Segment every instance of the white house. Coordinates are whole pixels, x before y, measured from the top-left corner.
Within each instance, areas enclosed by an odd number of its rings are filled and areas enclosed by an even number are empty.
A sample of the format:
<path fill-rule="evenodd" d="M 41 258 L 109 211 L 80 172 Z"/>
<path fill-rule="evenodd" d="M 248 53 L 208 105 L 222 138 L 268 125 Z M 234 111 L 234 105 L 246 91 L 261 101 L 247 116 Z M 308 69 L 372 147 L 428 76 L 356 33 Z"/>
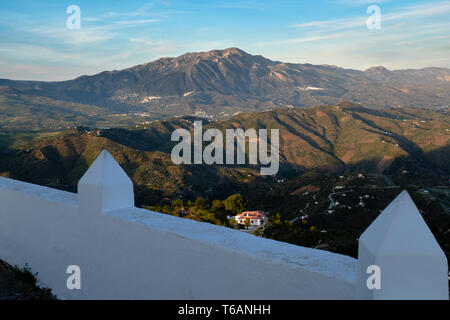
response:
<path fill-rule="evenodd" d="M 250 220 L 250 225 L 255 226 L 259 226 L 265 223 L 266 217 L 265 213 L 262 211 L 256 210 L 258 211 L 247 211 L 240 214 L 235 217 L 235 219 L 237 223 L 245 225 L 246 220 Z"/>

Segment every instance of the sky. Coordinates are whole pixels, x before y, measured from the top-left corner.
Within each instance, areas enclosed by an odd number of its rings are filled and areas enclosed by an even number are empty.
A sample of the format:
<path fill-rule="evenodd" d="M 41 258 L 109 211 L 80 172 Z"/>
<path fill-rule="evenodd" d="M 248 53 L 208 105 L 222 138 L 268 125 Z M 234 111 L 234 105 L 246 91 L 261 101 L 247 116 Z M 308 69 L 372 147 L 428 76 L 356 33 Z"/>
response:
<path fill-rule="evenodd" d="M 0 78 L 23 80 L 36 80 L 55 81 L 72 79 L 85 74 L 90 75 L 107 70 L 118 70 L 152 61 L 161 57 L 176 56 L 189 52 L 204 51 L 237 47 L 249 53 L 284 62 L 336 65 L 340 67 L 363 70 L 372 66 L 382 65 L 390 69 L 420 68 L 433 66 L 450 68 L 450 1 L 434 0 L 409 1 L 397 0 L 313 0 L 307 1 L 269 0 L 119 0 L 15 0 L 0 2 Z M 80 7 L 80 29 L 67 28 L 67 21 L 74 13 L 66 11 L 71 4 Z M 380 13 L 378 21 L 375 12 L 367 9 L 372 5 L 377 5 Z M 367 25 L 367 19 L 380 22 L 379 28 L 373 28 L 374 24 Z"/>

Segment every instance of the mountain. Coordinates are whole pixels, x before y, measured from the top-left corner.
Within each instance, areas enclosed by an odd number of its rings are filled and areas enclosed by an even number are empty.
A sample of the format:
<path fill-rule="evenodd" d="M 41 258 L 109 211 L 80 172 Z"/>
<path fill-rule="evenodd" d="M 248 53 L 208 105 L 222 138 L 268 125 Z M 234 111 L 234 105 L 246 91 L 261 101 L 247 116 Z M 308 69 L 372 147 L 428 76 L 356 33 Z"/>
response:
<path fill-rule="evenodd" d="M 450 143 L 449 124 L 450 116 L 446 113 L 436 112 L 415 108 L 395 108 L 379 110 L 375 110 L 351 103 L 340 103 L 333 106 L 325 106 L 302 109 L 278 110 L 260 113 L 256 116 L 252 114 L 241 114 L 230 119 L 211 125 L 220 129 L 241 127 L 246 128 L 280 128 L 280 155 L 281 163 L 290 167 L 294 166 L 306 170 L 321 168 L 337 172 L 349 167 L 357 167 L 367 172 L 382 172 L 390 167 L 396 159 L 414 158 L 423 162 L 417 166 L 422 170 L 426 167 L 438 170 L 443 169 L 442 173 L 449 174 L 450 154 L 442 158 L 430 156 L 434 151 L 449 147 Z"/>
<path fill-rule="evenodd" d="M 335 104 L 344 101 L 360 103 L 370 108 L 378 109 L 384 107 L 407 106 L 429 108 L 435 108 L 450 105 L 450 69 L 438 68 L 428 68 L 417 70 L 398 70 L 390 71 L 381 66 L 362 71 L 339 68 L 335 66 L 285 63 L 250 54 L 236 48 L 195 53 L 188 53 L 175 58 L 162 58 L 152 62 L 117 71 L 107 71 L 91 76 L 84 76 L 69 81 L 51 82 L 0 80 L 1 113 L 3 117 L 14 118 L 21 111 L 16 108 L 17 100 L 24 101 L 26 105 L 34 107 L 34 114 L 45 114 L 45 104 L 56 106 L 72 103 L 91 106 L 96 116 L 105 123 L 115 123 L 105 116 L 104 112 L 122 115 L 126 120 L 133 116 L 133 120 L 140 121 L 159 119 L 179 115 L 205 113 L 220 118 L 228 118 L 237 112 L 248 112 L 291 107 L 303 108 L 315 105 Z M 44 104 L 38 104 L 33 101 L 39 97 L 49 99 Z M 63 124 L 81 125 L 80 121 L 74 119 Z M 79 112 L 87 117 L 87 113 L 76 106 L 73 112 Z M 55 115 L 55 121 L 59 120 L 64 115 Z"/>
<path fill-rule="evenodd" d="M 154 122 L 148 125 L 130 129 L 86 129 L 72 130 L 56 135 L 42 134 L 24 139 L 23 135 L 0 135 L 0 173 L 17 179 L 74 190 L 76 183 L 88 166 L 104 148 L 108 149 L 125 169 L 139 189 L 167 196 L 194 194 L 202 194 L 225 183 L 246 183 L 290 177 L 313 170 L 341 174 L 347 172 L 361 172 L 380 176 L 389 175 L 396 181 L 446 184 L 450 175 L 450 117 L 447 113 L 415 108 L 394 108 L 382 110 L 374 110 L 350 103 L 342 103 L 332 106 L 325 106 L 302 109 L 279 110 L 241 114 L 227 120 L 204 123 L 204 129 L 217 128 L 222 131 L 231 128 L 280 129 L 280 170 L 276 178 L 259 176 L 259 168 L 252 166 L 173 165 L 169 157 L 175 142 L 170 141 L 171 132 L 178 127 L 193 130 L 193 118 L 177 118 Z M 26 142 L 19 143 L 13 139 L 22 139 Z"/>

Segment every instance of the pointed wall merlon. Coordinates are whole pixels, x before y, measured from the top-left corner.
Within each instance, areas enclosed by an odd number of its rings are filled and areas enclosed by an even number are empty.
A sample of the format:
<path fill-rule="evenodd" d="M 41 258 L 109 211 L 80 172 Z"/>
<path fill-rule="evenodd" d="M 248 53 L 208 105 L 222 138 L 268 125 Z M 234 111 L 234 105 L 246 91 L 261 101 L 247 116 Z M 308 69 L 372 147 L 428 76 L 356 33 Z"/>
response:
<path fill-rule="evenodd" d="M 80 208 L 80 213 L 102 213 L 115 210 L 134 207 L 134 196 L 133 185 L 131 180 L 109 152 L 104 149 L 78 183 L 78 192 Z"/>
<path fill-rule="evenodd" d="M 448 284 L 447 280 L 448 266 L 446 257 L 407 191 L 405 190 L 399 194 L 364 232 L 359 239 L 358 266 L 358 281 L 356 297 L 364 299 L 448 299 Z M 376 265 L 380 267 L 381 273 L 381 289 L 368 290 L 366 281 L 369 276 L 366 271 L 369 265 Z"/>

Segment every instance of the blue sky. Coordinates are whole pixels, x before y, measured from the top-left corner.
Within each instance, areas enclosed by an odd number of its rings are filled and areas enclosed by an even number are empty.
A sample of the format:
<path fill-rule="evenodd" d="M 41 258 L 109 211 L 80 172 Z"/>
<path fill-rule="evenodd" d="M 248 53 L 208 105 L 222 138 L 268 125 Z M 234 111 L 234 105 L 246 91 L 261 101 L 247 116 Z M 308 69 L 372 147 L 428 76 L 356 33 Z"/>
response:
<path fill-rule="evenodd" d="M 0 2 L 0 78 L 35 80 L 66 80 L 85 74 L 93 74 L 106 70 L 120 69 L 147 62 L 166 56 L 175 56 L 188 52 L 238 47 L 252 54 L 260 54 L 271 59 L 287 62 L 337 65 L 344 68 L 363 69 L 376 65 L 383 65 L 391 69 L 416 68 L 431 66 L 450 67 L 450 1 L 354 0 L 271 1 L 261 0 L 202 0 L 128 0 L 124 1 L 106 0 L 16 0 Z M 69 30 L 66 26 L 67 15 L 66 10 L 69 5 L 78 5 L 81 10 L 81 30 Z M 377 4 L 381 10 L 381 30 L 369 30 L 366 25 L 368 5 Z"/>

